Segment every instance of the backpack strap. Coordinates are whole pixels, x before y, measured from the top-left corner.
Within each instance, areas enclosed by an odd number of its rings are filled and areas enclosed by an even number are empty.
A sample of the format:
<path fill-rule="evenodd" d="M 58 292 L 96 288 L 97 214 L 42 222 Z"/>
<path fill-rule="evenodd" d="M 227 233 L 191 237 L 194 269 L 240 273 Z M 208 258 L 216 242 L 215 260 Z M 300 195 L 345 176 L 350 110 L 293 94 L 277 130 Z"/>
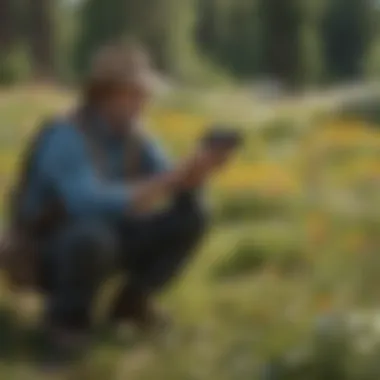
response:
<path fill-rule="evenodd" d="M 47 206 L 36 220 L 30 221 L 26 221 L 22 216 L 22 201 L 28 185 L 35 160 L 35 156 L 41 144 L 52 129 L 54 122 L 50 119 L 42 123 L 40 128 L 28 143 L 24 152 L 21 157 L 20 170 L 18 180 L 9 195 L 9 224 L 7 229 L 2 237 L 0 244 L 0 266 L 5 272 L 10 282 L 10 285 L 16 288 L 34 288 L 39 285 L 38 276 L 40 269 L 40 242 L 39 237 L 47 225 L 52 228 L 51 221 L 58 224 L 62 219 L 63 215 L 59 204 L 52 204 Z"/>
<path fill-rule="evenodd" d="M 130 180 L 139 178 L 142 174 L 142 155 L 145 136 L 141 127 L 139 125 L 131 131 L 125 139 L 124 156 L 124 179 L 130 179 Z M 77 128 L 78 128 L 83 135 L 92 157 L 92 159 L 97 169 L 100 176 L 104 177 L 105 170 L 104 165 L 106 161 L 106 155 L 102 148 L 100 143 L 96 140 L 92 130 L 91 122 L 87 116 L 85 111 L 79 110 L 69 116 L 70 122 Z"/>
<path fill-rule="evenodd" d="M 99 176 L 103 178 L 105 171 L 104 164 L 106 159 L 105 154 L 99 143 L 95 139 L 94 135 L 91 130 L 92 127 L 89 119 L 86 115 L 85 111 L 81 110 L 77 110 L 68 116 L 68 120 L 82 135 L 84 139 L 90 153 L 91 159 L 97 170 Z"/>
<path fill-rule="evenodd" d="M 142 129 L 139 125 L 126 137 L 125 142 L 124 169 L 124 173 L 125 179 L 135 180 L 140 178 L 144 173 L 142 165 L 145 136 Z"/>
<path fill-rule="evenodd" d="M 54 118 L 50 118 L 43 122 L 37 132 L 28 143 L 25 150 L 21 156 L 21 160 L 19 164 L 20 169 L 17 182 L 11 190 L 8 198 L 9 200 L 9 213 L 11 226 L 21 223 L 21 212 L 20 207 L 22 202 L 22 198 L 26 190 L 31 174 L 33 166 L 35 162 L 35 156 L 40 146 L 52 129 L 54 122 Z"/>

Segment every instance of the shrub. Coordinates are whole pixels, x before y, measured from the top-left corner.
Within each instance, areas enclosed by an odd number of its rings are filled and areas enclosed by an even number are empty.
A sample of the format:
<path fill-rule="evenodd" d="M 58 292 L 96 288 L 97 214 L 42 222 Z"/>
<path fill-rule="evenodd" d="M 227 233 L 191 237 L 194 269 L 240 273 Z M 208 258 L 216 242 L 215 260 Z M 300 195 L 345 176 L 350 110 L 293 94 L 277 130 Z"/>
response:
<path fill-rule="evenodd" d="M 233 252 L 228 256 L 224 258 L 212 268 L 212 275 L 215 279 L 222 280 L 255 273 L 265 267 L 270 266 L 275 269 L 282 275 L 292 274 L 296 271 L 303 270 L 306 266 L 306 262 L 303 253 L 296 242 L 290 243 L 274 239 L 274 242 L 268 242 L 260 241 L 260 239 L 251 238 L 247 240 L 238 241 Z"/>
<path fill-rule="evenodd" d="M 232 195 L 221 200 L 216 210 L 216 220 L 220 222 L 232 222 L 245 220 L 249 219 L 250 220 L 264 219 L 276 217 L 277 218 L 289 215 L 295 208 L 294 202 L 290 199 L 283 197 L 274 198 L 260 195 L 253 191 L 249 194 L 245 195 Z"/>
<path fill-rule="evenodd" d="M 341 108 L 337 113 L 342 119 L 353 120 L 351 119 L 364 121 L 374 125 L 379 125 L 380 121 L 380 96 L 372 96 L 364 99 L 356 100 L 350 102 L 341 107 Z"/>
<path fill-rule="evenodd" d="M 216 279 L 227 279 L 251 273 L 260 269 L 267 263 L 268 257 L 268 253 L 265 247 L 259 245 L 251 242 L 239 242 L 237 245 L 232 255 L 225 258 L 214 267 L 212 271 L 212 276 Z"/>
<path fill-rule="evenodd" d="M 25 80 L 29 77 L 30 73 L 30 69 L 29 62 L 25 49 L 19 48 L 14 50 L 5 56 L 0 57 L 0 85 L 12 85 Z"/>
<path fill-rule="evenodd" d="M 270 143 L 280 142 L 286 140 L 291 140 L 299 136 L 300 128 L 297 122 L 293 120 L 285 119 L 279 119 L 263 125 L 261 132 L 264 140 Z"/>

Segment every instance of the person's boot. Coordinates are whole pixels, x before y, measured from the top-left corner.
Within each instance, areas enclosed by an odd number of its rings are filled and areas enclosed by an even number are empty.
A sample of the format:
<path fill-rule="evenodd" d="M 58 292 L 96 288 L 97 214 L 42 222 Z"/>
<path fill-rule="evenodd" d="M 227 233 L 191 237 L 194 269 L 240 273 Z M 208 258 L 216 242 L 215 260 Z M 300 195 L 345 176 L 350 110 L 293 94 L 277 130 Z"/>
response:
<path fill-rule="evenodd" d="M 42 367 L 45 372 L 52 373 L 69 370 L 74 365 L 78 363 L 85 355 L 89 347 L 89 335 L 84 331 L 61 328 L 50 327 L 46 327 L 44 333 L 44 341 L 42 351 Z"/>
<path fill-rule="evenodd" d="M 128 287 L 120 294 L 112 311 L 111 318 L 112 322 L 130 322 L 144 332 L 159 332 L 168 329 L 170 325 L 170 319 L 167 315 L 157 308 L 157 306 L 153 303 L 152 296 L 149 296 L 138 290 Z"/>

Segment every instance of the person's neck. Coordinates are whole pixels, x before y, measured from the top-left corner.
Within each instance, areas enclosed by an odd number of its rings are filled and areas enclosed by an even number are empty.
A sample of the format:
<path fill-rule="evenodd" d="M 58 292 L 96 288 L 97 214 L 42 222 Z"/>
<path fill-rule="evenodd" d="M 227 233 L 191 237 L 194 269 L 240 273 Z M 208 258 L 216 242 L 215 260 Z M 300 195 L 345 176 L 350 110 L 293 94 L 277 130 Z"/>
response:
<path fill-rule="evenodd" d="M 110 111 L 105 108 L 97 107 L 92 110 L 93 114 L 98 121 L 99 119 L 99 124 L 112 134 L 123 134 L 127 133 L 130 128 L 127 126 L 132 123 L 132 121 L 126 120 L 122 120 L 116 117 Z"/>

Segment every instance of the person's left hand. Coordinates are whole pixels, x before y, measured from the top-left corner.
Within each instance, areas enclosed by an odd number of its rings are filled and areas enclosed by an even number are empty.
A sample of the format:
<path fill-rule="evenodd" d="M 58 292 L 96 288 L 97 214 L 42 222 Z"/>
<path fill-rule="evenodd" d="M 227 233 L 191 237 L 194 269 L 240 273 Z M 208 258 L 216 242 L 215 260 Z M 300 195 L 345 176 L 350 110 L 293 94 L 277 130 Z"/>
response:
<path fill-rule="evenodd" d="M 206 148 L 200 148 L 203 152 L 204 158 L 205 170 L 209 175 L 221 169 L 227 164 L 231 157 L 233 153 L 231 149 L 224 147 L 208 147 Z"/>

